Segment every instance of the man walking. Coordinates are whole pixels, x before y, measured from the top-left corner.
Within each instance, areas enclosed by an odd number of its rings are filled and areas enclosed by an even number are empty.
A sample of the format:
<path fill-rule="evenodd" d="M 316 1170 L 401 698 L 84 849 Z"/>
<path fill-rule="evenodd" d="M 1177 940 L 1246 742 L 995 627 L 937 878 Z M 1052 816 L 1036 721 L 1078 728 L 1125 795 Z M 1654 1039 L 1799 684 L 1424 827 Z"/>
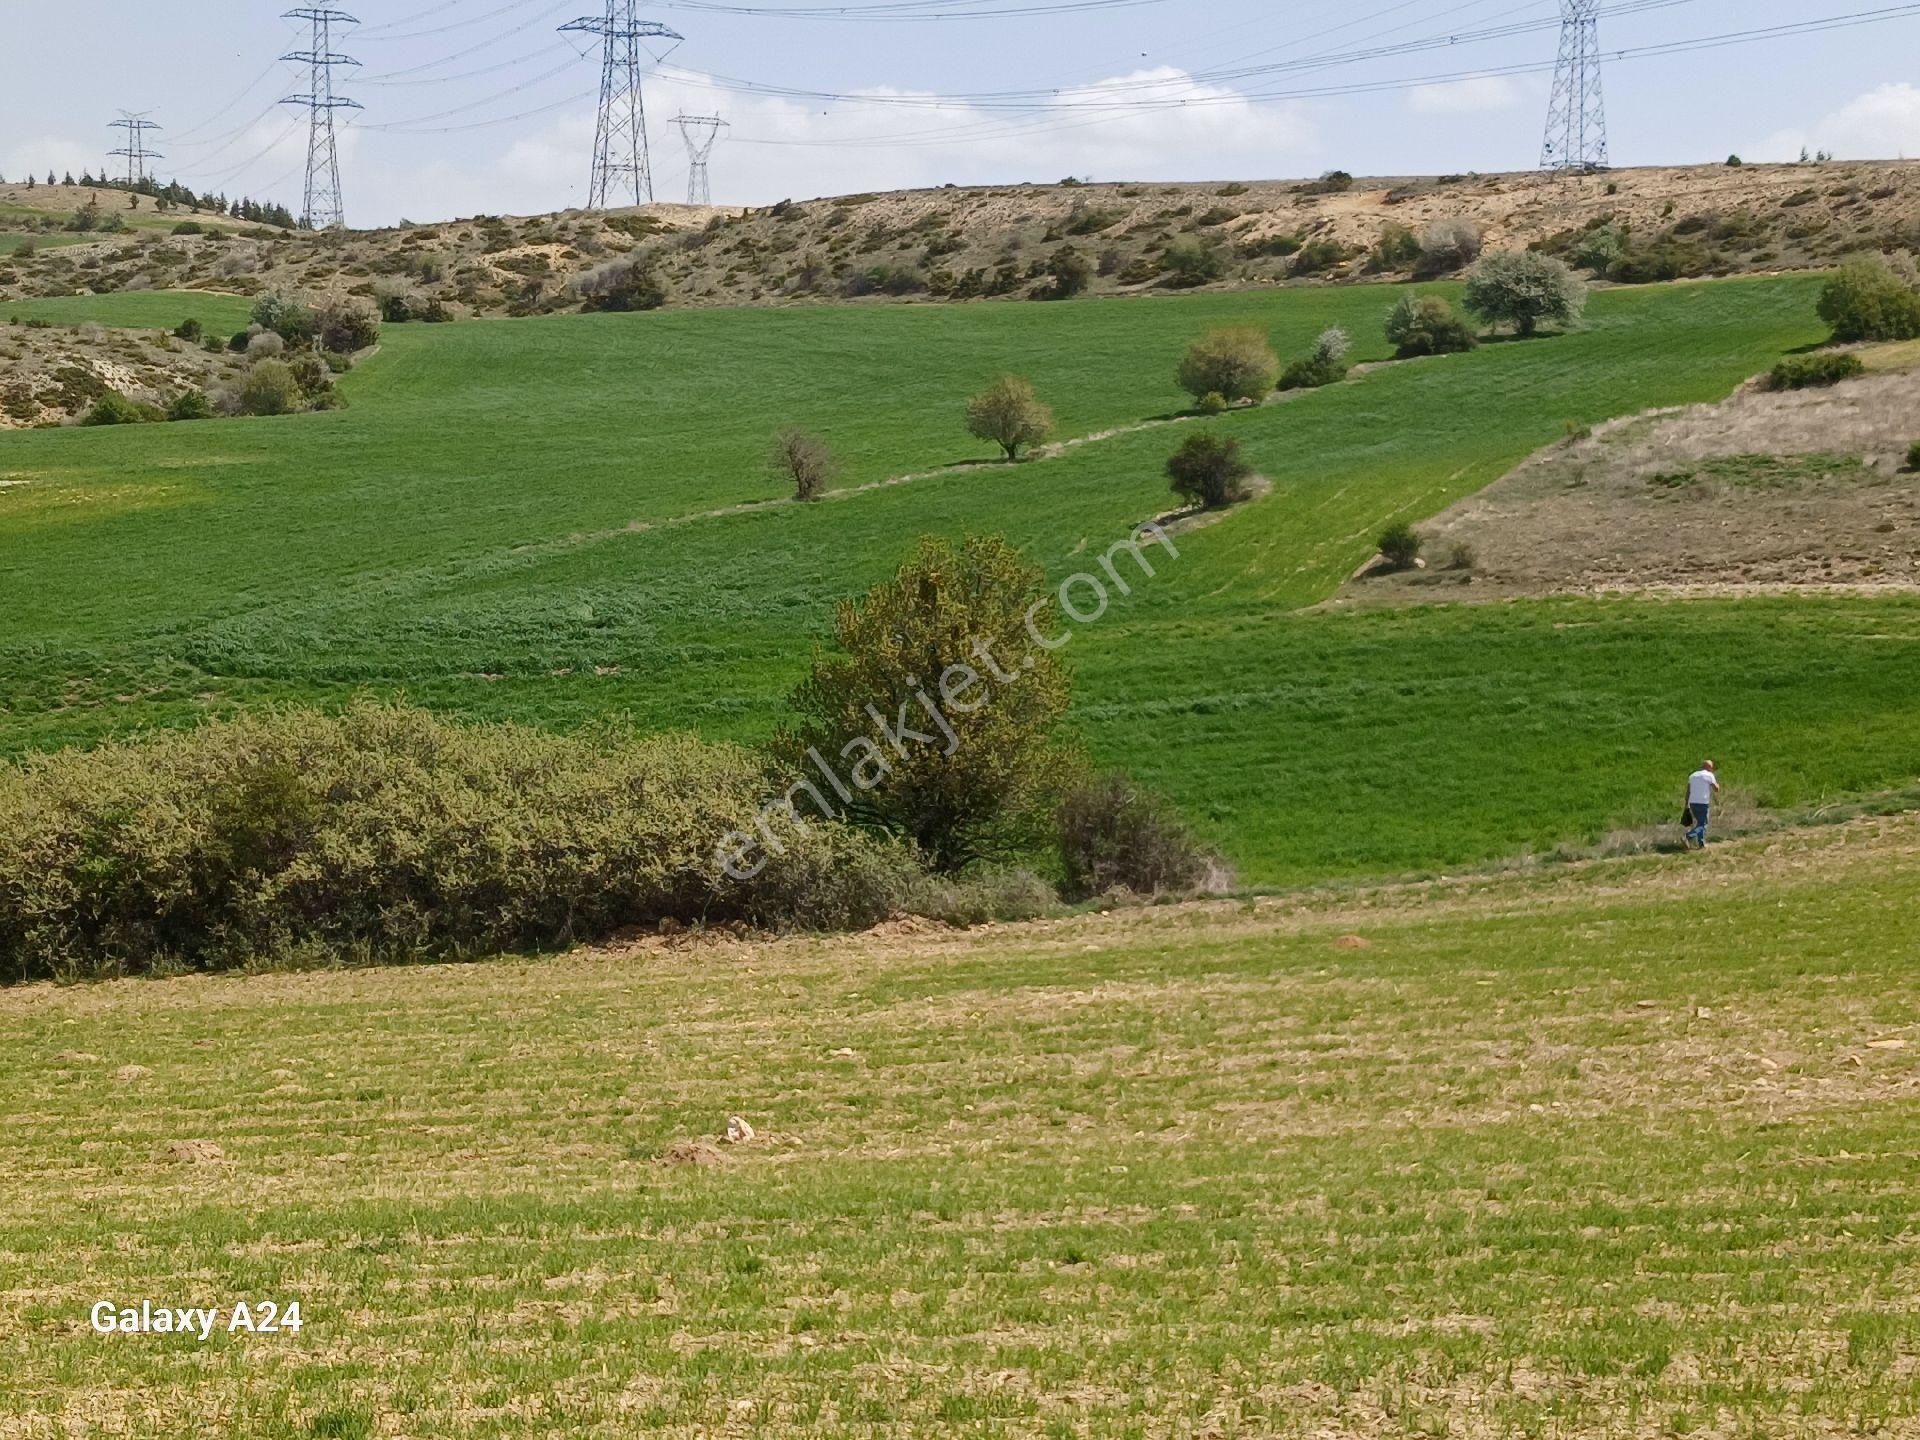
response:
<path fill-rule="evenodd" d="M 1714 762 L 1708 759 L 1701 769 L 1693 773 L 1688 779 L 1688 794 L 1685 819 L 1685 841 L 1689 848 L 1705 849 L 1712 804 L 1720 787 Z"/>

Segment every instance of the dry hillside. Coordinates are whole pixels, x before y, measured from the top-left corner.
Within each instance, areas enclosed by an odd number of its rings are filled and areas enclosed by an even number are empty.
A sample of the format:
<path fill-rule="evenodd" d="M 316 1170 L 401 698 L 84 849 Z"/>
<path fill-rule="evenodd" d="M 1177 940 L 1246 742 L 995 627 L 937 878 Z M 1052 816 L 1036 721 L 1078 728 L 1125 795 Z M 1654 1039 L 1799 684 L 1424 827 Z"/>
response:
<path fill-rule="evenodd" d="M 237 382 L 248 361 L 222 348 L 215 352 L 163 332 L 104 328 L 99 326 L 53 327 L 14 324 L 0 328 L 0 430 L 59 424 L 75 421 L 108 392 L 117 392 L 138 404 L 163 408 L 182 392 L 196 390 L 210 395 Z"/>
<path fill-rule="evenodd" d="M 222 229 L 200 237 L 141 231 L 0 262 L 0 299 L 141 287 L 195 287 L 249 294 L 275 289 L 405 295 L 465 313 L 524 313 L 579 303 L 578 281 L 636 262 L 655 273 L 670 304 L 737 304 L 856 298 L 968 298 L 1057 294 L 1063 272 L 1094 294 L 1447 273 L 1457 257 L 1421 249 L 1420 238 L 1451 221 L 1471 222 L 1493 249 L 1542 245 L 1613 281 L 1654 280 L 1819 266 L 1855 250 L 1920 248 L 1920 163 L 1878 162 L 1631 170 L 1553 180 L 1533 174 L 1313 182 L 1026 186 L 942 189 L 814 200 L 743 211 L 660 205 L 633 210 L 526 218 L 490 217 L 329 235 Z"/>

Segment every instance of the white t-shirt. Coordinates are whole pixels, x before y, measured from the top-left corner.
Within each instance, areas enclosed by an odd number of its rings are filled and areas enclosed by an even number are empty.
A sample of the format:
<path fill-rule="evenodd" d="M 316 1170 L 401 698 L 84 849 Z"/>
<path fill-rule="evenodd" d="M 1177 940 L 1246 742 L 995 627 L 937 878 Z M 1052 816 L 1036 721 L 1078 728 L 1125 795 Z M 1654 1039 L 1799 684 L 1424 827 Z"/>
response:
<path fill-rule="evenodd" d="M 1688 796 L 1690 804 L 1710 804 L 1719 786 L 1715 772 L 1703 769 L 1692 774 L 1689 778 Z"/>

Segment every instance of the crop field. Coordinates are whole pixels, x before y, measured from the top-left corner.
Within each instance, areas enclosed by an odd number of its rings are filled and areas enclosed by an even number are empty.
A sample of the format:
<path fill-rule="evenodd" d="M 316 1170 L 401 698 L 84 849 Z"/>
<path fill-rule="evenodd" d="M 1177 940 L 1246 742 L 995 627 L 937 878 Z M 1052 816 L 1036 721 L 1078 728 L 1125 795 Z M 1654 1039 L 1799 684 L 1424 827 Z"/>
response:
<path fill-rule="evenodd" d="M 618 712 L 645 726 L 751 740 L 770 731 L 834 603 L 890 572 L 919 533 L 1005 532 L 1059 579 L 1091 567 L 1113 542 L 1169 505 L 1161 464 L 1189 427 L 1171 371 L 1184 344 L 1218 323 L 1264 326 L 1283 355 L 1302 353 L 1325 325 L 1349 327 L 1365 362 L 1386 358 L 1379 324 L 1397 290 L 1356 287 L 1128 301 L 678 312 L 388 327 L 379 353 L 342 381 L 349 409 L 296 418 L 0 435 L 1 745 L 41 747 L 283 698 L 333 703 L 366 689 L 461 714 L 567 726 Z M 1794 810 L 1910 784 L 1920 728 L 1920 608 L 1908 600 L 1564 601 L 1355 614 L 1312 612 L 1368 554 L 1386 522 L 1428 517 L 1573 427 L 1657 405 L 1716 399 L 1787 351 L 1818 341 L 1813 277 L 1601 291 L 1580 332 L 1382 369 L 1209 422 L 1241 440 L 1271 493 L 1196 531 L 1070 643 L 1078 677 L 1075 721 L 1090 752 L 1165 789 L 1256 885 L 1469 865 L 1671 817 L 1673 777 L 1715 752 L 1750 803 Z M 963 397 L 1007 370 L 1029 375 L 1074 444 L 1026 465 L 996 465 L 959 423 Z M 814 507 L 786 503 L 762 463 L 772 431 L 789 422 L 821 430 L 845 462 L 839 493 Z M 107 323 L 239 322 L 207 296 L 151 293 L 37 302 L 27 312 Z"/>
<path fill-rule="evenodd" d="M 904 1435 L 1035 1436 L 1918 1434 L 1915 1103 L 1920 1094 L 1920 825 L 1906 816 L 1743 841 L 1699 858 L 1599 862 L 1501 878 L 1140 911 L 940 936 L 675 944 L 470 966 L 12 988 L 0 994 L 0 1074 L 12 1116 L 0 1214 L 0 1436 Z M 211 1337 L 92 1334 L 93 1305 L 222 1306 Z M 301 1304 L 299 1334 L 227 1333 L 235 1301 Z M 758 1132 L 737 1146 L 716 1139 L 736 1112 Z"/>

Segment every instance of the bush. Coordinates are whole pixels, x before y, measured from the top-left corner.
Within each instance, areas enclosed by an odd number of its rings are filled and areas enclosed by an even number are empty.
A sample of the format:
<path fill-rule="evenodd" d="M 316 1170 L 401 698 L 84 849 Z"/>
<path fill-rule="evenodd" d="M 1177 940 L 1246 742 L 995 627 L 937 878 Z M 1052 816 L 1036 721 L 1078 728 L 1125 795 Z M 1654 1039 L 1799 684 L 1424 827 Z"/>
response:
<path fill-rule="evenodd" d="M 817 500 L 837 473 L 837 463 L 827 443 L 818 436 L 796 428 L 787 428 L 777 433 L 769 460 L 769 468 L 780 479 L 792 485 L 796 498 L 802 501 Z"/>
<path fill-rule="evenodd" d="M 1182 359 L 1175 375 L 1180 386 L 1198 401 L 1215 392 L 1230 401 L 1261 399 L 1273 390 L 1280 373 L 1280 363 L 1263 331 L 1249 327 L 1215 329 L 1193 344 Z"/>
<path fill-rule="evenodd" d="M 1402 570 L 1413 568 L 1419 558 L 1424 542 L 1417 532 L 1406 522 L 1397 522 L 1381 534 L 1378 541 L 1378 550 L 1393 569 Z"/>
<path fill-rule="evenodd" d="M 1818 314 L 1832 329 L 1834 341 L 1843 343 L 1920 338 L 1920 295 L 1883 261 L 1876 257 L 1846 264 L 1827 281 L 1818 300 Z"/>
<path fill-rule="evenodd" d="M 201 390 L 189 389 L 174 397 L 166 409 L 166 419 L 170 421 L 198 421 L 212 418 L 214 412 L 208 396 Z"/>
<path fill-rule="evenodd" d="M 1534 336 L 1543 322 L 1561 326 L 1573 324 L 1584 311 L 1587 297 L 1586 285 L 1561 259 L 1536 251 L 1509 251 L 1485 256 L 1474 265 L 1468 276 L 1464 302 L 1467 309 L 1493 325 L 1509 324 L 1522 338 Z"/>
<path fill-rule="evenodd" d="M 1053 430 L 1052 412 L 1038 400 L 1029 381 L 1009 375 L 968 401 L 966 419 L 968 432 L 976 438 L 991 441 L 1000 446 L 1008 462 L 1017 460 L 1022 449 L 1043 443 Z"/>
<path fill-rule="evenodd" d="M 1174 494 L 1209 511 L 1246 499 L 1246 480 L 1254 473 L 1243 457 L 1237 440 L 1202 431 L 1188 437 L 1165 465 Z"/>
<path fill-rule="evenodd" d="M 1774 366 L 1767 377 L 1767 388 L 1776 391 L 1796 390 L 1831 386 L 1864 373 L 1865 367 L 1859 356 L 1851 353 L 1836 353 L 1788 357 Z"/>
<path fill-rule="evenodd" d="M 1916 440 L 1910 444 L 1906 459 L 1906 468 L 1911 472 L 1920 472 L 1920 440 Z"/>
<path fill-rule="evenodd" d="M 262 330 L 272 332 L 288 345 L 298 346 L 310 343 L 318 332 L 319 321 L 313 310 L 303 301 L 276 291 L 264 296 L 256 303 L 251 316 L 253 324 Z"/>
<path fill-rule="evenodd" d="M 366 961 L 468 956 L 516 948 L 565 945 L 667 920 L 815 927 L 870 924 L 885 916 L 916 878 L 907 852 L 833 824 L 779 825 L 781 849 L 751 881 L 730 881 L 715 850 L 722 837 L 751 825 L 765 781 L 761 762 L 745 751 L 679 738 L 638 738 L 611 727 L 567 738 L 504 725 L 461 727 L 404 707 L 357 703 L 338 716 L 292 710 L 42 756 L 0 770 L 0 961 L 9 980 L 254 964 L 317 949 Z"/>
<path fill-rule="evenodd" d="M 1304 277 L 1331 271 L 1349 258 L 1349 250 L 1338 241 L 1330 238 L 1308 240 L 1298 251 L 1290 268 L 1290 275 Z"/>
<path fill-rule="evenodd" d="M 582 298 L 581 310 L 588 312 L 624 313 L 648 311 L 660 308 L 666 303 L 668 293 L 647 259 L 635 257 L 615 261 L 592 269 L 575 278 L 574 289 Z"/>
<path fill-rule="evenodd" d="M 173 331 L 175 337 L 190 343 L 201 343 L 204 337 L 204 327 L 198 319 L 188 318 L 180 323 Z"/>
<path fill-rule="evenodd" d="M 1167 246 L 1161 261 L 1161 271 L 1167 278 L 1167 283 L 1177 288 L 1192 288 L 1221 278 L 1225 269 L 1224 261 L 1212 246 L 1194 236 L 1181 236 Z"/>
<path fill-rule="evenodd" d="M 1107 773 L 1074 788 L 1063 799 L 1056 814 L 1068 899 L 1083 900 L 1120 888 L 1142 895 L 1194 892 L 1206 881 L 1212 860 L 1165 801 L 1142 791 L 1123 775 Z"/>
<path fill-rule="evenodd" d="M 175 224 L 171 229 L 171 234 L 175 236 L 194 236 L 206 233 L 204 227 L 196 221 L 183 221 Z"/>
<path fill-rule="evenodd" d="M 263 359 L 252 365 L 234 396 L 236 413 L 252 416 L 274 416 L 292 413 L 305 408 L 306 395 L 292 368 L 279 359 Z"/>
<path fill-rule="evenodd" d="M 1063 760 L 1054 737 L 1068 704 L 1067 672 L 1054 652 L 1033 644 L 1026 617 L 1042 599 L 1042 575 L 1000 537 L 971 537 L 960 546 L 928 536 L 893 578 L 835 610 L 836 653 L 816 653 L 810 673 L 790 698 L 796 720 L 777 734 L 773 751 L 792 776 L 838 797 L 853 822 L 912 841 L 934 870 L 945 873 L 1024 852 L 1044 837 Z M 821 756 L 846 778 L 838 787 L 822 784 Z M 907 728 L 930 738 L 921 743 L 905 736 Z M 1019 678 L 1009 684 L 998 667 Z"/>
<path fill-rule="evenodd" d="M 1402 297 L 1389 313 L 1386 325 L 1386 337 L 1393 343 L 1400 358 L 1463 352 L 1474 348 L 1477 341 L 1470 327 L 1458 317 L 1446 299 L 1436 296 L 1415 296 L 1410 294 Z"/>
<path fill-rule="evenodd" d="M 161 411 L 152 406 L 139 404 L 117 391 L 109 391 L 96 400 L 79 422 L 82 426 L 104 426 L 153 422 L 162 419 Z"/>
<path fill-rule="evenodd" d="M 1232 406 L 1226 397 L 1216 391 L 1210 392 L 1201 399 L 1196 408 L 1201 415 L 1212 417 L 1226 413 Z"/>
<path fill-rule="evenodd" d="M 1368 268 L 1377 273 L 1411 268 L 1421 257 L 1422 249 L 1419 238 L 1406 226 L 1396 223 L 1386 225 L 1369 253 Z"/>
<path fill-rule="evenodd" d="M 1452 274 L 1474 263 L 1481 255 L 1484 244 L 1483 232 L 1478 223 L 1465 217 L 1434 221 L 1423 230 L 1419 243 L 1419 256 L 1415 269 L 1416 277 L 1426 279 Z"/>
<path fill-rule="evenodd" d="M 1610 222 L 1593 227 L 1582 234 L 1572 247 L 1572 259 L 1574 264 L 1597 275 L 1607 275 L 1625 252 L 1626 242 L 1621 230 Z"/>
<path fill-rule="evenodd" d="M 1344 379 L 1348 371 L 1344 362 L 1332 361 L 1315 355 L 1295 360 L 1288 365 L 1279 380 L 1277 388 L 1283 392 L 1322 387 Z"/>
<path fill-rule="evenodd" d="M 1090 286 L 1094 273 L 1094 265 L 1072 247 L 1061 247 L 1047 261 L 1048 283 L 1035 292 L 1037 298 L 1055 300 L 1072 298 L 1085 292 Z"/>
<path fill-rule="evenodd" d="M 279 357 L 285 353 L 286 343 L 277 333 L 270 330 L 262 330 L 250 335 L 245 351 L 250 360 L 257 360 Z"/>
<path fill-rule="evenodd" d="M 380 331 L 380 319 L 374 307 L 361 299 L 342 298 L 328 301 L 317 313 L 318 332 L 321 343 L 326 350 L 339 354 L 353 354 L 368 349 L 378 342 Z"/>

